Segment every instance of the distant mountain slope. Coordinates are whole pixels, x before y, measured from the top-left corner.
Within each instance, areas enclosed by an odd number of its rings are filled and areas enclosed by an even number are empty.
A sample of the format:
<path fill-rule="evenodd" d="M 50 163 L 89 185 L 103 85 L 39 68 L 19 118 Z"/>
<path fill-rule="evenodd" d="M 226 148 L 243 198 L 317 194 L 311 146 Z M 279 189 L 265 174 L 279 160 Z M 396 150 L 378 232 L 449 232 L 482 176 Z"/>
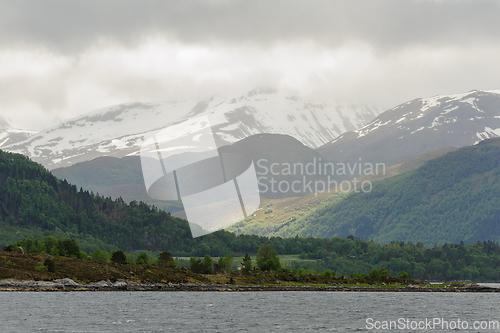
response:
<path fill-rule="evenodd" d="M 297 235 L 302 236 L 328 237 L 353 235 L 365 239 L 373 239 L 380 242 L 401 241 L 422 241 L 428 244 L 465 242 L 470 243 L 486 240 L 500 241 L 500 138 L 485 141 L 475 146 L 465 147 L 430 161 L 410 172 L 374 183 L 371 193 L 354 193 L 346 197 L 339 202 L 325 205 L 303 218 L 283 226 L 273 234 L 288 237 Z"/>
<path fill-rule="evenodd" d="M 437 96 L 430 98 L 420 98 L 398 106 L 381 114 L 373 121 L 361 128 L 344 134 L 319 148 L 318 152 L 333 162 L 352 163 L 358 162 L 360 158 L 365 162 L 384 162 L 390 165 L 403 157 L 419 155 L 442 147 L 451 146 L 461 147 L 471 145 L 486 139 L 500 136 L 500 91 L 472 91 L 462 94 Z"/>
<path fill-rule="evenodd" d="M 141 163 L 139 156 L 130 156 L 119 159 L 114 157 L 100 157 L 90 161 L 81 162 L 68 167 L 58 168 L 51 171 L 58 179 L 65 179 L 69 182 L 90 191 L 114 198 L 122 197 L 127 203 L 134 200 L 147 202 L 172 213 L 182 209 L 182 205 L 172 202 L 160 201 L 152 199 L 147 195 L 142 174 Z M 233 144 L 219 148 L 219 154 L 238 154 L 238 158 L 232 166 L 237 174 L 247 169 L 253 159 L 257 173 L 265 173 L 264 167 L 269 168 L 271 164 L 298 163 L 305 165 L 321 158 L 319 154 L 313 149 L 309 148 L 290 136 L 277 134 L 257 134 L 241 140 Z M 272 191 L 271 180 L 278 182 L 283 181 L 290 183 L 297 180 L 303 182 L 304 175 L 308 181 L 322 178 L 311 175 L 304 174 L 288 175 L 280 175 L 262 174 L 261 183 L 261 195 L 270 198 L 300 196 L 308 193 L 296 193 L 291 190 L 281 191 Z M 208 175 L 217 173 L 208 169 L 203 169 L 202 172 Z"/>
<path fill-rule="evenodd" d="M 242 95 L 226 99 L 213 97 L 198 101 L 192 101 L 157 103 L 131 103 L 114 106 L 98 110 L 43 131 L 23 142 L 6 146 L 5 150 L 23 154 L 51 169 L 93 159 L 100 156 L 108 156 L 121 157 L 138 154 L 142 142 L 156 131 L 187 120 L 203 116 L 208 116 L 218 147 L 236 142 L 251 135 L 262 133 L 273 133 L 290 135 L 311 148 L 315 148 L 329 142 L 342 133 L 356 129 L 371 121 L 380 111 L 366 106 L 344 105 L 339 103 L 307 100 L 269 89 L 256 89 Z M 196 132 L 178 133 L 178 138 L 190 141 L 197 136 Z"/>
<path fill-rule="evenodd" d="M 106 187 L 120 185 L 143 184 L 142 170 L 141 169 L 140 158 L 136 156 L 126 157 L 120 159 L 118 158 L 103 156 L 90 161 L 83 162 L 67 167 L 55 169 L 50 172 L 60 179 L 65 179 L 70 183 L 89 190 L 94 190 L 88 186 Z"/>
<path fill-rule="evenodd" d="M 319 207 L 324 205 L 329 202 L 336 202 L 348 193 L 334 193 L 325 191 L 302 197 L 270 198 L 262 200 L 261 206 L 269 208 L 259 210 L 245 220 L 226 228 L 226 230 L 238 234 L 254 234 L 262 236 L 274 236 L 289 224 L 294 221 L 304 216 Z M 452 147 L 444 147 L 442 148 L 428 152 L 418 156 L 409 158 L 403 158 L 387 168 L 385 174 L 372 175 L 357 177 L 360 182 L 367 180 L 371 182 L 395 176 L 412 170 L 419 167 L 430 160 L 444 155 L 460 148 Z M 273 211 L 269 215 L 269 210 Z"/>

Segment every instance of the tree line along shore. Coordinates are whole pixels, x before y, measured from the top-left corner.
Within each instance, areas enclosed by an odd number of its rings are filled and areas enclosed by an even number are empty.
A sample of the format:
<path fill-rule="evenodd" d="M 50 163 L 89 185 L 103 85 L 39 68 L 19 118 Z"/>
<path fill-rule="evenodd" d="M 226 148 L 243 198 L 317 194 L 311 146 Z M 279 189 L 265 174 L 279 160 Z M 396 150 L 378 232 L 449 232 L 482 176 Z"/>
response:
<path fill-rule="evenodd" d="M 252 267 L 265 270 L 270 266 L 276 268 L 277 264 L 272 261 L 259 267 L 256 255 L 260 249 L 271 247 L 277 254 L 280 268 L 289 270 L 298 277 L 315 272 L 336 277 L 361 278 L 365 275 L 370 275 L 373 270 L 386 269 L 391 276 L 398 277 L 403 272 L 417 280 L 454 281 L 500 281 L 500 247 L 497 243 L 488 241 L 471 244 L 448 244 L 425 247 L 423 243 L 392 242 L 387 245 L 350 236 L 346 238 L 335 237 L 331 239 L 301 238 L 294 238 L 292 243 L 289 239 L 271 238 L 258 247 L 255 252 L 250 252 L 253 259 Z M 25 238 L 5 247 L 12 249 L 22 248 L 25 254 L 46 255 L 83 259 L 90 258 L 95 261 L 125 263 L 133 265 L 157 265 L 163 261 L 175 258 L 175 265 L 185 268 L 196 273 L 208 273 L 243 269 L 243 259 L 248 252 L 234 251 L 212 258 L 207 251 L 197 256 L 182 256 L 186 253 L 173 251 L 133 251 L 127 252 L 116 248 L 109 251 L 97 249 L 87 254 L 80 247 L 79 242 L 71 238 L 56 238 L 51 235 L 40 239 Z M 297 249 L 289 250 L 288 245 L 296 245 Z"/>
<path fill-rule="evenodd" d="M 432 285 L 427 282 L 413 279 L 410 273 L 403 271 L 394 276 L 385 268 L 373 269 L 369 273 L 338 274 L 334 271 L 326 270 L 320 273 L 300 268 L 290 269 L 282 266 L 277 251 L 268 244 L 260 247 L 254 261 L 247 253 L 244 257 L 222 256 L 216 259 L 206 255 L 202 258 L 192 257 L 184 262 L 188 267 L 182 267 L 169 251 L 162 251 L 153 261 L 147 253 L 143 252 L 136 256 L 119 249 L 109 252 L 98 250 L 88 255 L 80 249 L 77 242 L 73 239 L 46 238 L 42 242 L 24 239 L 16 243 L 5 247 L 0 253 L 0 290 L 159 290 L 172 291 L 179 290 L 212 291 L 309 290 L 342 291 L 385 291 L 389 290 L 412 291 L 496 291 L 496 288 L 484 288 L 472 283 L 447 283 L 439 285 Z"/>

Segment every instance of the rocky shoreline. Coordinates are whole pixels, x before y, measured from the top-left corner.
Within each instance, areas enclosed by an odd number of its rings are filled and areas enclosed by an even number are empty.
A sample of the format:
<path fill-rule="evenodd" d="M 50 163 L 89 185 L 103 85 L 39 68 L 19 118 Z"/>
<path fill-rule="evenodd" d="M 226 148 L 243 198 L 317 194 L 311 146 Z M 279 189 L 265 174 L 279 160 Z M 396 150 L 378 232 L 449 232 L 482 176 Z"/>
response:
<path fill-rule="evenodd" d="M 384 287 L 380 286 L 366 287 L 334 285 L 330 286 L 264 286 L 254 285 L 250 286 L 234 285 L 224 285 L 193 283 L 168 284 L 154 283 L 141 284 L 136 282 L 121 280 L 114 282 L 108 280 L 84 284 L 80 284 L 68 278 L 49 281 L 32 281 L 0 280 L 0 291 L 112 291 L 195 291 L 218 292 L 245 292 L 268 291 L 323 291 L 334 292 L 338 291 L 363 292 L 496 292 L 500 292 L 500 288 L 493 288 L 475 285 L 471 284 L 462 286 L 436 287 L 424 287 L 411 285 L 404 287 Z"/>

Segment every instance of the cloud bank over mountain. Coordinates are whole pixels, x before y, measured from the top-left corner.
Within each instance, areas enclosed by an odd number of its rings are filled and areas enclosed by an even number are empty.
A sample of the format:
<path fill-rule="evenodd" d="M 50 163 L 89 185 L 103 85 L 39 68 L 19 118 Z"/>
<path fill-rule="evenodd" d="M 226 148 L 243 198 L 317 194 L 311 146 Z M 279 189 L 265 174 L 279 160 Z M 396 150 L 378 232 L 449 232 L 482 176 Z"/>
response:
<path fill-rule="evenodd" d="M 15 126 L 37 128 L 49 126 L 55 117 L 68 119 L 107 105 L 138 101 L 153 102 L 202 98 L 208 95 L 226 97 L 260 86 L 272 86 L 279 89 L 288 89 L 305 97 L 332 97 L 338 100 L 375 105 L 387 109 L 412 98 L 477 89 L 490 90 L 500 88 L 500 63 L 496 60 L 500 51 L 500 3 L 496 1 L 434 1 L 430 0 L 344 1 L 228 1 L 222 0 L 179 2 L 175 1 L 97 1 L 75 2 L 54 0 L 42 2 L 16 1 L 0 1 L 0 87 L 3 97 L 0 103 L 0 115 L 11 118 Z"/>

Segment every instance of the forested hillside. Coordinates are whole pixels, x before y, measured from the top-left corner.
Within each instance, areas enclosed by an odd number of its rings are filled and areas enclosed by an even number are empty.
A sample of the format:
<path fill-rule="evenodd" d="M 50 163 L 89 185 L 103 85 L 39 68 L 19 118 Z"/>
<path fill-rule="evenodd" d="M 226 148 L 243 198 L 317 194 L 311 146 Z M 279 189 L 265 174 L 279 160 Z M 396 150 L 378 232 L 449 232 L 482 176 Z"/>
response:
<path fill-rule="evenodd" d="M 69 167 L 65 167 L 51 170 L 51 173 L 59 179 L 65 180 L 79 188 L 97 193 L 105 197 L 110 197 L 114 199 L 122 198 L 127 203 L 134 201 L 141 201 L 157 207 L 172 214 L 183 209 L 182 203 L 177 201 L 161 201 L 150 198 L 147 194 L 142 173 L 140 156 L 131 156 L 120 158 L 104 156 L 92 160 L 78 163 Z"/>
<path fill-rule="evenodd" d="M 500 139 L 491 139 L 474 146 L 462 148 L 430 161 L 413 171 L 374 183 L 372 191 L 368 193 L 353 193 L 336 203 L 327 204 L 299 220 L 283 225 L 274 235 L 285 237 L 308 235 L 326 237 L 353 235 L 365 239 L 371 239 L 385 243 L 392 241 L 421 241 L 427 244 L 460 243 L 473 243 L 486 240 L 500 241 Z"/>
<path fill-rule="evenodd" d="M 58 179 L 40 165 L 24 156 L 0 151 L 0 247 L 13 243 L 24 237 L 41 240 L 46 236 L 54 236 L 58 238 L 71 237 L 76 239 L 84 251 L 91 252 L 98 248 L 106 250 L 120 248 L 130 251 L 134 250 L 169 251 L 180 256 L 202 256 L 206 254 L 218 256 L 236 253 L 255 253 L 263 244 L 270 244 L 282 254 L 298 254 L 304 251 L 311 251 L 328 243 L 329 239 L 295 238 L 289 239 L 260 237 L 255 235 L 245 235 L 237 236 L 223 230 L 193 240 L 187 221 L 173 217 L 167 213 L 141 202 L 133 202 L 129 205 L 120 200 L 114 200 L 95 195 Z"/>
<path fill-rule="evenodd" d="M 186 221 L 172 217 L 167 213 L 140 202 L 132 202 L 129 206 L 120 199 L 116 200 L 94 195 L 58 179 L 40 165 L 33 162 L 23 155 L 0 152 L 0 215 L 2 228 L 0 228 L 0 243 L 5 244 L 22 235 L 39 237 L 41 232 L 57 234 L 61 232 L 77 236 L 83 240 L 82 245 L 102 242 L 125 248 L 138 248 L 159 249 L 169 246 L 178 246 L 190 237 L 190 230 Z"/>

